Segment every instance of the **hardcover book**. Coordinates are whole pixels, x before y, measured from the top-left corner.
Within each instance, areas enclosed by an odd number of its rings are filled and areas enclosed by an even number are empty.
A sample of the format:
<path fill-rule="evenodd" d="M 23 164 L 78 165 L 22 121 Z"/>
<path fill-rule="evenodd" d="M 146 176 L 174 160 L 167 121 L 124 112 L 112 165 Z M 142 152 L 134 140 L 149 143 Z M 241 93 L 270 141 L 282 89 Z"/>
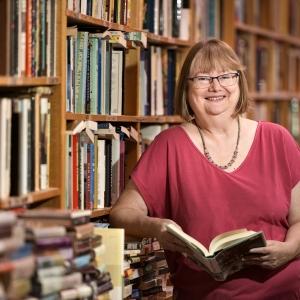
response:
<path fill-rule="evenodd" d="M 165 224 L 165 226 L 169 232 L 180 239 L 193 251 L 193 255 L 183 254 L 189 259 L 212 275 L 216 281 L 223 281 L 232 274 L 246 267 L 250 266 L 250 264 L 241 260 L 252 248 L 263 247 L 267 245 L 266 240 L 262 231 L 256 232 L 245 229 L 241 229 L 225 232 L 217 236 L 212 240 L 208 250 L 199 242 L 172 224 Z"/>

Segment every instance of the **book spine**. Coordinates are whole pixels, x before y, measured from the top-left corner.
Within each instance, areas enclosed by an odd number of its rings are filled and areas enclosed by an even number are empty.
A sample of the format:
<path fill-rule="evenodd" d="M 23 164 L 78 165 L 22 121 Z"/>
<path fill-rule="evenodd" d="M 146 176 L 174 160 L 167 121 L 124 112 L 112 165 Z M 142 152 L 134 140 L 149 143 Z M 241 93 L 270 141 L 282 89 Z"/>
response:
<path fill-rule="evenodd" d="M 88 42 L 87 50 L 86 67 L 86 91 L 85 100 L 86 98 L 85 105 L 85 113 L 90 114 L 91 112 L 91 102 L 90 85 L 90 53 L 91 49 L 90 42 Z"/>
<path fill-rule="evenodd" d="M 68 247 L 72 245 L 72 241 L 70 237 L 51 237 L 49 238 L 36 239 L 35 241 L 35 245 L 40 249 L 45 249 L 61 247 Z"/>
<path fill-rule="evenodd" d="M 89 207 L 92 211 L 94 208 L 94 188 L 95 170 L 95 161 L 94 156 L 95 156 L 94 152 L 95 148 L 93 143 L 91 143 L 90 145 L 89 143 L 90 149 L 90 192 Z"/>
<path fill-rule="evenodd" d="M 78 209 L 78 134 L 75 134 L 72 139 L 72 195 L 73 193 L 72 202 L 72 209 Z"/>
<path fill-rule="evenodd" d="M 48 144 L 47 138 L 48 140 L 47 131 L 48 131 L 47 126 L 48 102 L 48 98 L 41 98 L 40 101 L 40 138 L 41 136 L 40 143 L 40 188 L 42 189 L 46 189 L 47 187 L 47 142 Z"/>
<path fill-rule="evenodd" d="M 32 56 L 31 58 L 32 36 L 32 0 L 27 0 L 26 6 L 27 4 L 26 15 L 26 36 L 25 61 L 26 59 L 25 68 L 25 76 L 30 77 L 32 76 L 31 67 L 31 62 Z"/>

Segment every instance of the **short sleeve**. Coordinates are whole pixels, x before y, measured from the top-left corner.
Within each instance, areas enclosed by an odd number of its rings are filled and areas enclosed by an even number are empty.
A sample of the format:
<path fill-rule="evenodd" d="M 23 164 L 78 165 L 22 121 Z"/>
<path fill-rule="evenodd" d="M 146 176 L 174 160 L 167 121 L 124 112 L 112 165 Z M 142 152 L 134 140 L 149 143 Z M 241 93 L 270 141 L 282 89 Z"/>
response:
<path fill-rule="evenodd" d="M 155 217 L 162 217 L 160 218 L 170 217 L 170 212 L 167 204 L 169 199 L 168 182 L 168 173 L 173 167 L 168 165 L 172 163 L 172 151 L 170 151 L 170 140 L 175 128 L 171 128 L 165 130 L 156 136 L 156 137 L 150 144 L 142 155 L 140 159 L 131 174 L 131 178 L 135 183 L 143 198 L 148 208 L 150 216 Z"/>

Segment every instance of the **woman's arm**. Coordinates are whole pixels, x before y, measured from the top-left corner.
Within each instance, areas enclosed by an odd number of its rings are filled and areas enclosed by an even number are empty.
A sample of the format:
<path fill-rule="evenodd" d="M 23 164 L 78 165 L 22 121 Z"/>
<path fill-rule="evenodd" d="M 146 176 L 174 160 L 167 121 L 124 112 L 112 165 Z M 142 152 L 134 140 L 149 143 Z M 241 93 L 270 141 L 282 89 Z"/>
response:
<path fill-rule="evenodd" d="M 124 228 L 126 236 L 127 235 L 141 238 L 148 237 L 156 238 L 159 242 L 162 248 L 169 250 L 189 253 L 190 251 L 181 240 L 168 233 L 163 223 L 172 223 L 176 225 L 172 220 L 166 219 L 161 219 L 148 216 L 148 209 L 138 189 L 133 180 L 130 180 L 121 196 L 113 207 L 110 212 L 110 223 L 113 228 Z"/>
<path fill-rule="evenodd" d="M 269 240 L 267 242 L 267 247 L 257 248 L 250 250 L 251 255 L 243 260 L 251 261 L 256 264 L 260 265 L 265 268 L 273 269 L 281 266 L 298 256 L 300 256 L 300 181 L 292 190 L 291 204 L 289 213 L 288 220 L 290 227 L 287 232 L 286 237 L 284 242 Z"/>

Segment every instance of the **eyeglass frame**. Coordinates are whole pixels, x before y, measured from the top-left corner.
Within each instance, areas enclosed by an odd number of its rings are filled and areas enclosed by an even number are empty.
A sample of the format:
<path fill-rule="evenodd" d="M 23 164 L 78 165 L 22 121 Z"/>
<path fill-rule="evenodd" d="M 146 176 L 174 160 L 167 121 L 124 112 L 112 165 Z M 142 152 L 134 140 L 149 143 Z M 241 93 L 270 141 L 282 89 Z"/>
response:
<path fill-rule="evenodd" d="M 237 78 L 239 77 L 239 73 L 237 72 L 229 72 L 231 73 L 227 73 L 217 76 L 197 76 L 190 78 L 186 78 L 189 80 L 193 82 L 194 85 L 194 79 L 196 78 L 203 77 L 207 77 L 205 78 L 209 77 L 210 78 L 210 82 L 208 86 L 200 88 L 200 87 L 197 89 L 203 89 L 207 88 L 212 84 L 214 79 L 217 79 L 218 83 L 223 87 L 224 87 L 219 81 L 219 77 L 221 77 L 225 75 L 233 74 L 236 75 L 236 79 Z M 236 84 L 236 81 L 234 84 L 225 86 L 225 87 L 230 86 L 232 86 Z"/>

